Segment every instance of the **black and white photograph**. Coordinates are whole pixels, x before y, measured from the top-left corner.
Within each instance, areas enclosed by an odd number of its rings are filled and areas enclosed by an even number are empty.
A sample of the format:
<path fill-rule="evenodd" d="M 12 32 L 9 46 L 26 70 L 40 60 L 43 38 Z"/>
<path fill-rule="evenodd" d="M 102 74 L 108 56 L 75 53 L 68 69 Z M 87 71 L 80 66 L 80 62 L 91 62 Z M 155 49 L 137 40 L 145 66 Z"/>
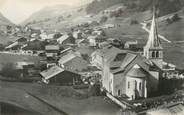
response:
<path fill-rule="evenodd" d="M 184 115 L 184 0 L 0 0 L 0 115 Z"/>

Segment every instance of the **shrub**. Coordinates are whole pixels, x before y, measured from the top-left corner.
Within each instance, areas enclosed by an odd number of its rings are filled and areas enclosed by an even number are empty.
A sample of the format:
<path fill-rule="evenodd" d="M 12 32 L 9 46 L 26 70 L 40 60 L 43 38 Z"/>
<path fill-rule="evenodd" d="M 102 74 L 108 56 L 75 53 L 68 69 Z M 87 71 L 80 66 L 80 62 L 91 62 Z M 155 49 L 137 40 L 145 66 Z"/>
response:
<path fill-rule="evenodd" d="M 100 20 L 100 23 L 105 23 L 108 19 L 108 17 L 106 16 L 102 16 Z"/>
<path fill-rule="evenodd" d="M 14 64 L 12 63 L 8 63 L 4 65 L 3 64 L 2 70 L 0 72 L 1 75 L 5 77 L 12 78 L 18 78 L 20 76 L 20 72 L 17 70 L 16 69 Z"/>

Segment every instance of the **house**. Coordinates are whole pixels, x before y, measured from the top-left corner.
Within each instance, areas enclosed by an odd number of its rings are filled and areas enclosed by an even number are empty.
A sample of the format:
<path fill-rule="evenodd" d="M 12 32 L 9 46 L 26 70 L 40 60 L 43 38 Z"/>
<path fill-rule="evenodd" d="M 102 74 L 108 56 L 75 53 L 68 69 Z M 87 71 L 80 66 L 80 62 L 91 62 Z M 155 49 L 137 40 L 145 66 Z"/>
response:
<path fill-rule="evenodd" d="M 136 40 L 134 41 L 127 41 L 124 46 L 125 49 L 130 49 L 134 47 L 138 44 L 138 41 Z"/>
<path fill-rule="evenodd" d="M 60 48 L 58 45 L 48 45 L 46 46 L 45 47 L 46 55 L 47 59 L 53 59 L 58 56 L 58 55 Z"/>
<path fill-rule="evenodd" d="M 95 35 L 90 35 L 92 36 L 88 36 L 87 40 L 88 38 L 89 42 L 90 46 L 95 46 L 93 47 L 97 46 L 98 47 L 100 43 L 104 42 L 105 40 L 106 39 L 102 36 Z"/>
<path fill-rule="evenodd" d="M 88 64 L 90 64 L 85 60 L 83 58 L 80 54 L 79 52 L 69 52 L 69 53 L 63 56 L 59 59 L 58 64 L 61 68 L 65 68 L 64 69 L 72 72 L 79 73 L 86 70 L 88 68 Z"/>
<path fill-rule="evenodd" d="M 33 75 L 35 71 L 33 71 L 34 65 L 34 63 L 32 62 L 28 62 L 22 61 L 20 62 L 16 62 L 15 66 L 16 70 L 18 70 L 20 73 L 20 77 L 27 77 Z"/>
<path fill-rule="evenodd" d="M 81 83 L 81 80 L 80 75 L 77 74 L 66 70 L 58 66 L 54 66 L 46 70 L 41 72 L 40 74 L 42 77 L 42 81 L 47 84 L 51 84 L 66 85 L 71 85 Z"/>
<path fill-rule="evenodd" d="M 7 50 L 20 50 L 23 45 L 27 42 L 27 38 L 23 37 L 22 37 L 20 38 L 19 38 L 13 42 L 13 43 L 6 47 Z"/>
<path fill-rule="evenodd" d="M 83 37 L 83 35 L 81 31 L 79 29 L 78 31 L 74 31 L 73 33 L 73 37 L 76 39 L 82 39 Z"/>
<path fill-rule="evenodd" d="M 74 39 L 73 35 L 69 34 L 66 34 L 57 39 L 57 41 L 58 43 L 63 45 L 70 44 L 75 44 L 75 37 Z"/>

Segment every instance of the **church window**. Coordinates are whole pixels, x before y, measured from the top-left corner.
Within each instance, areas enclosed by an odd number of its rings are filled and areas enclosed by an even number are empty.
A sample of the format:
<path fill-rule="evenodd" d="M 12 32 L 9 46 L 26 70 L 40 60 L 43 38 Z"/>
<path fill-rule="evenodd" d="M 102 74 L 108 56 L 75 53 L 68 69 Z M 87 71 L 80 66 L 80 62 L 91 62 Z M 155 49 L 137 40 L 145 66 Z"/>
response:
<path fill-rule="evenodd" d="M 135 79 L 135 89 L 137 89 L 137 81 Z"/>
<path fill-rule="evenodd" d="M 142 83 L 140 81 L 139 86 L 139 90 L 143 89 L 142 88 Z"/>
<path fill-rule="evenodd" d="M 120 96 L 121 95 L 121 91 L 119 89 L 118 91 L 118 96 Z"/>
<path fill-rule="evenodd" d="M 155 56 L 155 52 L 153 50 L 152 54 L 152 58 L 156 57 Z"/>
<path fill-rule="evenodd" d="M 159 51 L 156 52 L 156 57 L 159 58 Z"/>
<path fill-rule="evenodd" d="M 130 82 L 128 82 L 128 90 L 130 87 Z"/>

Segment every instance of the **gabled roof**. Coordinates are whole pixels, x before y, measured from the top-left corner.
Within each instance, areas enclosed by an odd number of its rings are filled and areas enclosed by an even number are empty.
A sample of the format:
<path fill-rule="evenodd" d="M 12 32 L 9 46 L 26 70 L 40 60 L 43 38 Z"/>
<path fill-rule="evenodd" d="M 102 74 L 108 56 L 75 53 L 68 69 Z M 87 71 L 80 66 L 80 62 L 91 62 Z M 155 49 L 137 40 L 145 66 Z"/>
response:
<path fill-rule="evenodd" d="M 6 47 L 6 49 L 9 49 L 19 45 L 19 43 L 17 42 L 15 42 Z"/>
<path fill-rule="evenodd" d="M 46 47 L 45 45 L 45 50 L 59 50 L 59 46 L 57 45 L 47 45 Z"/>
<path fill-rule="evenodd" d="M 66 34 L 57 39 L 58 42 L 61 43 L 70 37 L 68 36 L 70 35 Z"/>
<path fill-rule="evenodd" d="M 58 62 L 61 64 L 64 64 L 69 61 L 78 56 L 80 56 L 80 54 L 76 52 L 69 52 L 69 53 L 60 58 Z"/>
<path fill-rule="evenodd" d="M 57 66 L 54 66 L 40 73 L 42 76 L 43 77 L 45 77 L 43 78 L 47 80 L 55 76 L 64 71 L 65 70 Z"/>
<path fill-rule="evenodd" d="M 133 77 L 139 77 L 143 78 L 146 77 L 146 76 L 148 73 L 138 65 L 137 64 L 133 66 L 127 73 L 128 76 Z"/>

